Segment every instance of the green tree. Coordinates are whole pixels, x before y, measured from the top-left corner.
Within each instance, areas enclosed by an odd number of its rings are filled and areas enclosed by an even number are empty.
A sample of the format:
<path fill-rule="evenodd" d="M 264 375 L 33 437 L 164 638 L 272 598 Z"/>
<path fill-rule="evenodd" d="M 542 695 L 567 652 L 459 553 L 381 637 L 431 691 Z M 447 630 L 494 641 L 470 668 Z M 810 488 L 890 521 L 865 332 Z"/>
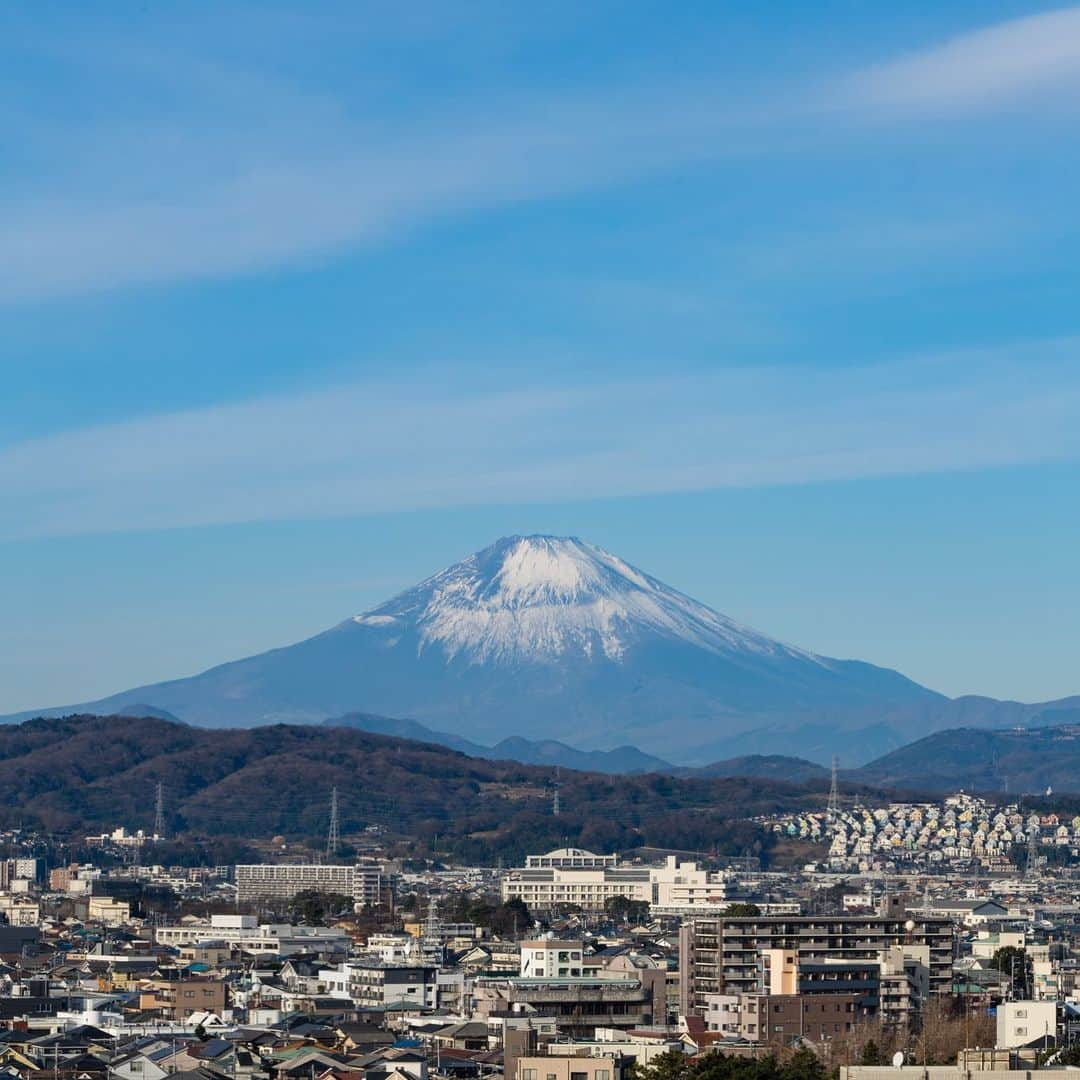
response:
<path fill-rule="evenodd" d="M 800 1048 L 779 1070 L 780 1080 L 826 1080 L 826 1070 L 821 1060 L 813 1051 L 806 1048 Z"/>
<path fill-rule="evenodd" d="M 883 1056 L 877 1043 L 873 1039 L 869 1039 L 863 1047 L 859 1059 L 859 1064 L 865 1066 L 878 1066 L 884 1064 Z"/>
<path fill-rule="evenodd" d="M 647 1066 L 636 1068 L 633 1080 L 687 1080 L 690 1070 L 689 1064 L 686 1055 L 679 1051 L 668 1051 L 653 1058 Z"/>
<path fill-rule="evenodd" d="M 323 925 L 329 919 L 335 916 L 352 912 L 354 904 L 352 897 L 337 893 L 321 891 L 317 889 L 308 889 L 297 893 L 290 902 L 288 912 L 291 919 L 307 925 Z"/>
<path fill-rule="evenodd" d="M 1032 965 L 1024 947 L 1004 946 L 995 951 L 990 962 L 991 967 L 1009 976 L 1014 990 L 1020 997 L 1025 998 L 1030 996 L 1032 984 Z"/>
<path fill-rule="evenodd" d="M 1062 1050 L 1057 1062 L 1058 1066 L 1071 1067 L 1080 1066 L 1080 1043 L 1077 1043 Z"/>
<path fill-rule="evenodd" d="M 605 914 L 617 921 L 636 923 L 640 922 L 647 918 L 649 913 L 649 904 L 645 901 L 632 899 L 622 895 L 616 895 L 606 899 L 604 905 Z"/>
<path fill-rule="evenodd" d="M 755 917 L 761 914 L 759 907 L 753 903 L 737 902 L 727 906 L 722 913 L 722 917 Z"/>

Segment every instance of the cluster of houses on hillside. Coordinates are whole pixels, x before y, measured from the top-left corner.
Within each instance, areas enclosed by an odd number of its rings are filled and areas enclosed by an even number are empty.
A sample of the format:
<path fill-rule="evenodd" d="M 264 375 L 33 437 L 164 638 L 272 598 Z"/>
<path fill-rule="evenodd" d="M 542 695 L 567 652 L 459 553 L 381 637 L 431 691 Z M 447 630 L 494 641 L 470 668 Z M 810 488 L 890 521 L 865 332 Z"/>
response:
<path fill-rule="evenodd" d="M 972 795 L 961 793 L 945 798 L 940 804 L 895 802 L 884 806 L 810 812 L 763 819 L 765 826 L 781 836 L 812 841 L 827 849 L 824 858 L 830 868 L 863 872 L 874 869 L 895 869 L 904 865 L 966 866 L 976 862 L 987 869 L 1004 869 L 1016 863 L 1018 847 L 1025 857 L 1030 848 L 1042 859 L 1050 848 L 1061 848 L 1080 856 L 1080 815 L 1062 819 L 1056 814 L 1027 813 L 1017 804 L 999 806 Z"/>

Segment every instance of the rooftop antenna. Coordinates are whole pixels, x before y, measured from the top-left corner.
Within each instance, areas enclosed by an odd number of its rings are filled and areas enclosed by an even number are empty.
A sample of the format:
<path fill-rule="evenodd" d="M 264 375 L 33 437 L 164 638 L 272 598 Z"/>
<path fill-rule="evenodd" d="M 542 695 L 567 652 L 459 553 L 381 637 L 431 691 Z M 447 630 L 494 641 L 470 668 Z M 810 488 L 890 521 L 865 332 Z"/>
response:
<path fill-rule="evenodd" d="M 327 856 L 332 857 L 336 855 L 340 844 L 339 828 L 340 824 L 339 818 L 338 789 L 334 785 L 331 792 L 330 818 L 326 850 Z"/>
<path fill-rule="evenodd" d="M 163 782 L 159 781 L 156 786 L 155 817 L 153 832 L 155 838 L 163 839 L 165 835 L 164 787 Z"/>
<path fill-rule="evenodd" d="M 561 811 L 560 800 L 561 773 L 559 765 L 555 768 L 555 779 L 553 785 L 553 791 L 552 812 L 554 816 L 559 816 Z"/>
<path fill-rule="evenodd" d="M 838 818 L 840 811 L 840 802 L 838 780 L 839 759 L 837 755 L 833 755 L 831 769 L 831 784 L 828 799 L 827 808 L 827 812 L 830 823 L 833 823 Z"/>

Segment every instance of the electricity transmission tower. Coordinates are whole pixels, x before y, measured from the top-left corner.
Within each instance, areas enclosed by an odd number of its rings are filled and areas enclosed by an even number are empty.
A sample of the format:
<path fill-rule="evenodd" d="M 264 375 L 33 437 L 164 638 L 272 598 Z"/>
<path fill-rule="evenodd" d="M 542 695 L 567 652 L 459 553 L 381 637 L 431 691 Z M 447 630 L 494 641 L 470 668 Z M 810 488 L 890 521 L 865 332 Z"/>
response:
<path fill-rule="evenodd" d="M 331 794 L 330 818 L 326 851 L 328 856 L 332 857 L 336 855 L 340 844 L 340 826 L 338 796 L 338 788 L 334 785 Z"/>
<path fill-rule="evenodd" d="M 840 800 L 838 782 L 838 775 L 839 761 L 838 756 L 834 755 L 832 759 L 831 776 L 831 784 L 828 798 L 827 809 L 828 818 L 830 822 L 834 822 L 838 818 L 840 811 Z"/>
<path fill-rule="evenodd" d="M 561 775 L 560 768 L 556 765 L 555 775 L 555 779 L 553 783 L 553 789 L 552 812 L 554 816 L 559 816 L 561 810 L 560 801 L 560 797 Z"/>
<path fill-rule="evenodd" d="M 1039 868 L 1038 838 L 1035 830 L 1029 823 L 1028 828 L 1028 835 L 1026 859 L 1024 876 L 1030 881 L 1038 876 Z"/>
<path fill-rule="evenodd" d="M 164 838 L 165 834 L 165 824 L 164 791 L 163 782 L 159 781 L 156 788 L 155 813 L 155 817 L 153 833 L 156 838 Z"/>

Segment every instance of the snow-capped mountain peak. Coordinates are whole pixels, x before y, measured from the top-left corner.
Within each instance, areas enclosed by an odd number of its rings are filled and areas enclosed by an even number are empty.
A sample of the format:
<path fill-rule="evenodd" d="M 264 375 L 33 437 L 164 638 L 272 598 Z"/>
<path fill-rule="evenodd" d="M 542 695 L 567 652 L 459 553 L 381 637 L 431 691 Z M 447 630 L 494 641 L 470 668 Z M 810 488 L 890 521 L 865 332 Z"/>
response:
<path fill-rule="evenodd" d="M 712 652 L 793 655 L 817 661 L 817 657 L 781 644 L 735 622 L 667 586 L 606 551 L 576 537 L 510 536 L 423 581 L 417 586 L 354 620 L 358 625 L 416 630 L 419 650 L 440 647 L 449 658 L 460 657 L 472 663 L 554 660 L 574 654 L 620 661 L 631 643 L 651 635 L 688 642 Z"/>

